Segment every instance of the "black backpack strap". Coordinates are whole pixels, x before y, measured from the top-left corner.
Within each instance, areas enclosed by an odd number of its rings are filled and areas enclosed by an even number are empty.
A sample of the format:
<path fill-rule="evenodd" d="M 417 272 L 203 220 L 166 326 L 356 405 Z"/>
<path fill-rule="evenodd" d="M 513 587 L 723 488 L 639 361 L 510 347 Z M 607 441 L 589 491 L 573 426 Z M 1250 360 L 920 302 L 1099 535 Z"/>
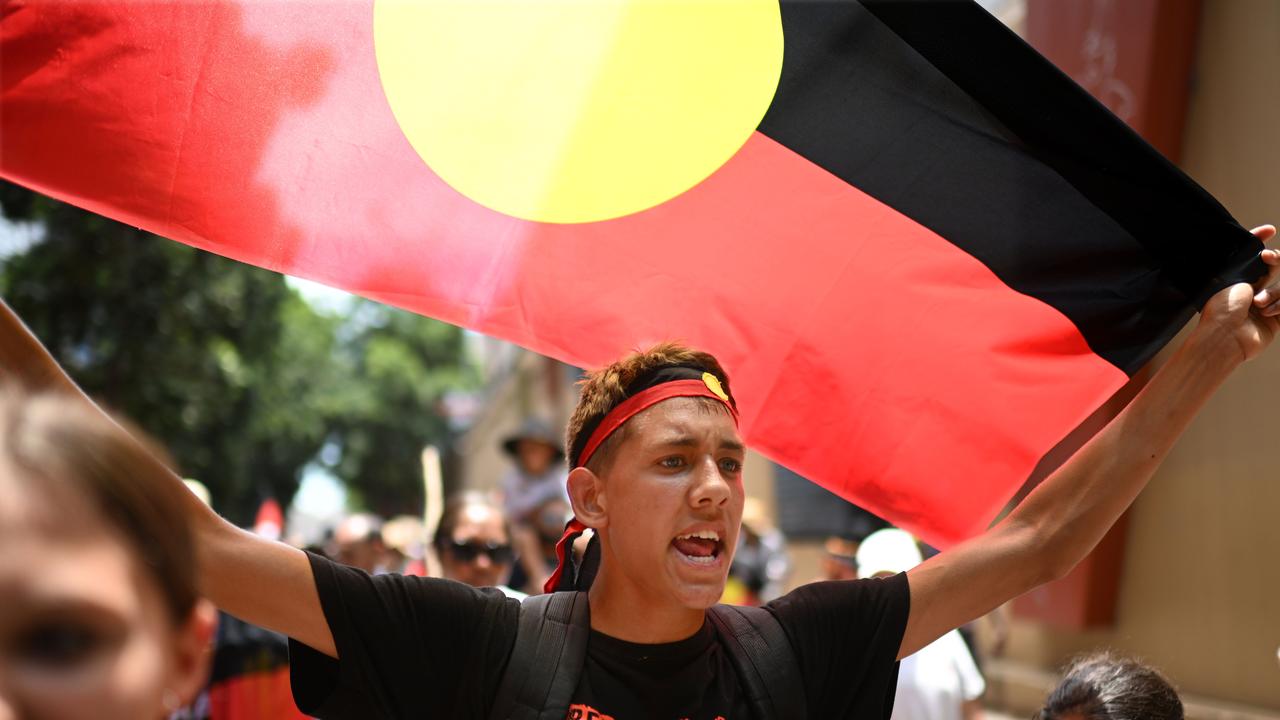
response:
<path fill-rule="evenodd" d="M 708 614 L 737 671 L 740 682 L 758 720 L 801 720 L 807 717 L 806 696 L 798 660 L 784 629 L 772 613 L 762 608 L 717 605 L 709 609 Z"/>
<path fill-rule="evenodd" d="M 585 661 L 590 622 L 587 594 L 583 592 L 559 592 L 529 597 L 522 602 L 515 644 L 506 666 L 489 716 L 491 720 L 563 720 L 567 715 L 572 693 L 577 687 Z"/>

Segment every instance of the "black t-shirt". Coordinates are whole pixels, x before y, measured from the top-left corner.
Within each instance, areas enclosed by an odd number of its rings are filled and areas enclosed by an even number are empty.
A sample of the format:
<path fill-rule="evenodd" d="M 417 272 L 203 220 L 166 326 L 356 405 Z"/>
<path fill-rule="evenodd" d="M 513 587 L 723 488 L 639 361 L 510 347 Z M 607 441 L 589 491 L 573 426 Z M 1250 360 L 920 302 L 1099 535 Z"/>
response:
<path fill-rule="evenodd" d="M 486 720 L 514 642 L 520 604 L 494 589 L 477 589 L 447 580 L 394 575 L 373 576 L 311 555 L 311 562 L 322 606 L 341 658 L 337 661 L 291 640 L 292 687 L 299 709 L 321 718 L 438 718 Z M 825 718 L 889 718 L 897 676 L 896 657 L 909 613 L 909 590 L 905 574 L 883 579 L 815 583 L 801 587 L 765 606 L 778 618 L 794 648 L 804 677 L 809 716 Z M 572 720 L 750 720 L 752 714 L 738 689 L 737 674 L 708 621 L 694 636 L 674 643 L 649 645 L 630 643 L 592 631 L 587 661 L 568 717 Z"/>

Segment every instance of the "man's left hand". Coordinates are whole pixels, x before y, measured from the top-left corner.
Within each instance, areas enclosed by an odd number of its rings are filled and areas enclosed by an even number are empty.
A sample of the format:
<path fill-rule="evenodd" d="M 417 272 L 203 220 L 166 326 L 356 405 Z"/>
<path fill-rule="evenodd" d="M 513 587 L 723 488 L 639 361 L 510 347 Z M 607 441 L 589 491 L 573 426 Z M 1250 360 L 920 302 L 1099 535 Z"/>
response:
<path fill-rule="evenodd" d="M 1246 361 L 1258 356 L 1272 342 L 1280 328 L 1280 250 L 1267 249 L 1262 251 L 1261 258 L 1268 267 L 1268 273 L 1252 285 L 1240 283 L 1224 289 L 1213 296 L 1205 305 L 1197 332 L 1203 335 L 1207 334 L 1234 345 L 1240 353 L 1239 360 Z M 1277 231 L 1273 225 L 1265 225 L 1254 229 L 1252 233 L 1264 242 L 1273 238 Z"/>

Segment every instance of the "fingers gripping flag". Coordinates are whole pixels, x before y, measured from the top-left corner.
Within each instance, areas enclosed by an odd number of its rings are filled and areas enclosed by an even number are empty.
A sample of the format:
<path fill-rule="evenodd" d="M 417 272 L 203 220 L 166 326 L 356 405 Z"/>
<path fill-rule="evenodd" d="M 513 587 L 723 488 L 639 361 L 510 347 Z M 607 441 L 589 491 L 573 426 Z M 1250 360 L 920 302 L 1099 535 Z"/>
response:
<path fill-rule="evenodd" d="M 939 545 L 983 529 L 1044 453 L 1120 386 L 1176 332 L 1207 293 L 1244 274 L 1260 247 L 1223 208 L 1016 37 L 969 0 L 623 0 L 516 2 L 509 0 L 356 0 L 322 3 L 224 1 L 35 3 L 10 0 L 0 22 L 0 175 L 36 190 L 215 253 L 315 280 L 506 339 L 577 365 L 596 366 L 647 342 L 678 338 L 717 353 L 735 377 L 745 437 L 763 453 Z"/>

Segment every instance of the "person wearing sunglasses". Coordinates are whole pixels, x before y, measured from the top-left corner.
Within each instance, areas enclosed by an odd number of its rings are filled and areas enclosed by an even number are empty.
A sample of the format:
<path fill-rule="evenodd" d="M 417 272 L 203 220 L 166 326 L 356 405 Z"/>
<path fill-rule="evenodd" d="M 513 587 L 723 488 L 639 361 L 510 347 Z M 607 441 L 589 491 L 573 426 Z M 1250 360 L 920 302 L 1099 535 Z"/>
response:
<path fill-rule="evenodd" d="M 512 545 L 509 523 L 501 508 L 481 493 L 465 492 L 448 501 L 441 517 L 434 539 L 444 577 L 475 587 L 496 587 L 509 597 L 523 599 L 526 595 L 507 586 L 515 557 Z"/>

